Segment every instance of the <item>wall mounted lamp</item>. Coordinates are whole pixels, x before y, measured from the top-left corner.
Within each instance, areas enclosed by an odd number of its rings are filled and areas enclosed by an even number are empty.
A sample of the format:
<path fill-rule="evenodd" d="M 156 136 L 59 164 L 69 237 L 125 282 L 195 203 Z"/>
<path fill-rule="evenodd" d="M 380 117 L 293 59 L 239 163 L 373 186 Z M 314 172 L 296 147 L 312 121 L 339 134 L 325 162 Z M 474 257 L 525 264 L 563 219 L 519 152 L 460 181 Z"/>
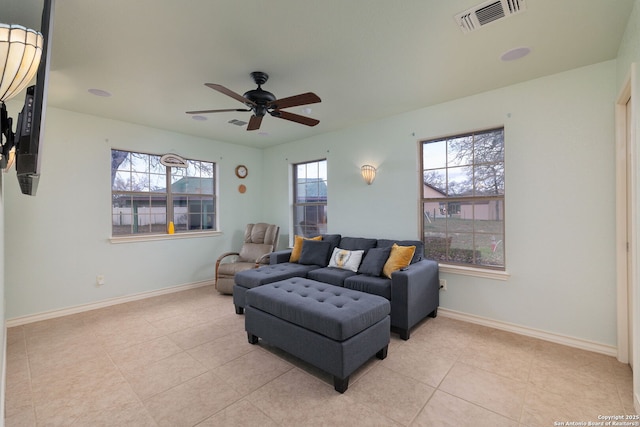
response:
<path fill-rule="evenodd" d="M 0 164 L 4 170 L 11 166 L 13 159 L 10 153 L 14 153 L 14 143 L 15 135 L 12 129 L 13 120 L 9 117 L 6 109 L 5 102 L 19 94 L 31 81 L 37 73 L 41 58 L 44 40 L 42 34 L 33 30 L 17 25 L 0 24 Z M 1 141 L 4 135 L 5 142 Z"/>
<path fill-rule="evenodd" d="M 0 102 L 4 102 L 14 97 L 28 85 L 37 72 L 42 52 L 44 40 L 42 34 L 33 30 L 17 25 L 0 24 L 0 69 L 2 73 L 0 77 Z"/>
<path fill-rule="evenodd" d="M 371 185 L 375 179 L 377 170 L 374 166 L 370 165 L 365 165 L 361 166 L 361 174 L 363 178 L 368 185 Z"/>

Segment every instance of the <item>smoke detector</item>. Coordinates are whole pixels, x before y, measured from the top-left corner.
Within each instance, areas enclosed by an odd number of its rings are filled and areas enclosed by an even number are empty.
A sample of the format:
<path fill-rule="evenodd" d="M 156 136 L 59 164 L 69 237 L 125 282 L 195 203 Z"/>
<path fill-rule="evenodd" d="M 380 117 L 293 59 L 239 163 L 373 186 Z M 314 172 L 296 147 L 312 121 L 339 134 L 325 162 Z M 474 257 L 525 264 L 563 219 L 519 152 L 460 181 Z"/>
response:
<path fill-rule="evenodd" d="M 455 15 L 454 19 L 461 29 L 465 34 L 476 30 L 486 25 L 522 12 L 526 10 L 526 0 L 489 0 L 465 11 Z"/>

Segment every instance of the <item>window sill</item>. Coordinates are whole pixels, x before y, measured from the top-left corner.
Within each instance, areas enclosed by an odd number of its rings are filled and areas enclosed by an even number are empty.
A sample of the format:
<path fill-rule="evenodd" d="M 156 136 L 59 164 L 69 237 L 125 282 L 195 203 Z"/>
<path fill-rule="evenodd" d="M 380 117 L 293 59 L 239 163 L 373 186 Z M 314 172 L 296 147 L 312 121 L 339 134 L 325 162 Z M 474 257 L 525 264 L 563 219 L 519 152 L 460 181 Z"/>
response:
<path fill-rule="evenodd" d="M 211 237 L 222 235 L 223 233 L 219 231 L 208 231 L 204 232 L 183 232 L 172 234 L 156 234 L 144 235 L 124 236 L 112 237 L 109 239 L 110 243 L 116 244 L 152 241 L 196 238 Z"/>
<path fill-rule="evenodd" d="M 510 278 L 510 274 L 504 271 L 485 269 L 455 265 L 451 265 L 439 263 L 440 272 L 470 276 L 498 280 L 506 281 Z"/>

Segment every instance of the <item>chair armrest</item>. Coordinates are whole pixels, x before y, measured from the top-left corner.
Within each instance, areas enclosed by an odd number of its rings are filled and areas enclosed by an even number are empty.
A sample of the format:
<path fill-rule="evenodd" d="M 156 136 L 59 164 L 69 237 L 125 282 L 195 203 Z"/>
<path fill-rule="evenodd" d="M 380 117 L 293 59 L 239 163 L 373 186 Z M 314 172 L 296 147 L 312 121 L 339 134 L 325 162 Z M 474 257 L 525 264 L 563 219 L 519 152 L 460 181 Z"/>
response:
<path fill-rule="evenodd" d="M 238 256 L 239 254 L 239 252 L 225 252 L 218 257 L 216 263 L 218 264 L 225 258 L 229 256 Z"/>
<path fill-rule="evenodd" d="M 270 263 L 270 259 L 271 253 L 268 253 L 263 255 L 256 260 L 256 267 L 259 267 L 260 264 L 268 264 Z"/>
<path fill-rule="evenodd" d="M 286 250 L 275 251 L 270 254 L 270 263 L 271 265 L 278 264 L 286 262 L 289 262 L 290 257 L 292 250 L 293 249 L 284 249 Z"/>
<path fill-rule="evenodd" d="M 391 295 L 392 307 L 392 318 L 398 327 L 409 329 L 428 315 L 434 312 L 439 307 L 439 267 L 436 261 L 425 259 L 412 264 L 406 268 L 392 273 Z"/>

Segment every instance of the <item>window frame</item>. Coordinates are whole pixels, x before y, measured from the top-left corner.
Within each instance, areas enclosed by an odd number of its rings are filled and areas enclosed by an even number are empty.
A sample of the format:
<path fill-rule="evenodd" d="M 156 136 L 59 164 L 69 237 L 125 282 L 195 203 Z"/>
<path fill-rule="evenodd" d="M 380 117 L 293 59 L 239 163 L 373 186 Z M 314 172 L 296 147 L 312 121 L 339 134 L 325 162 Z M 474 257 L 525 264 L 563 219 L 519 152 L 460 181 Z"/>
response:
<path fill-rule="evenodd" d="M 115 243 L 125 242 L 203 237 L 221 234 L 218 227 L 219 221 L 219 213 L 217 188 L 218 180 L 217 172 L 218 168 L 216 162 L 197 159 L 185 159 L 187 164 L 198 163 L 204 163 L 211 168 L 211 176 L 212 184 L 211 193 L 203 192 L 173 191 L 172 186 L 181 180 L 172 183 L 172 178 L 182 175 L 186 178 L 195 178 L 187 173 L 176 175 L 174 171 L 184 169 L 164 164 L 153 166 L 159 169 L 164 168 L 164 174 L 155 173 L 161 176 L 157 183 L 164 179 L 164 187 L 161 192 L 150 188 L 144 191 L 135 191 L 131 189 L 123 190 L 114 190 L 114 180 L 119 169 L 126 159 L 116 165 L 113 164 L 113 155 L 114 151 L 124 152 L 129 154 L 162 158 L 161 154 L 111 147 L 110 151 L 112 164 L 111 169 L 112 176 L 111 181 L 111 219 L 110 242 Z M 163 231 L 131 232 L 120 234 L 114 234 L 114 197 L 119 195 L 130 197 L 147 197 L 151 200 L 155 195 L 164 199 L 164 213 L 166 224 Z M 175 199 L 184 198 L 188 206 L 190 197 L 198 198 L 201 209 L 205 201 L 213 207 L 212 214 L 211 228 L 203 228 L 203 210 L 198 213 L 200 228 L 194 229 L 189 229 L 190 218 L 187 218 L 185 230 L 176 229 L 174 234 L 170 234 L 168 228 L 170 221 L 177 225 L 174 208 Z M 131 168 L 132 175 L 144 173 Z M 209 178 L 200 174 L 198 178 Z M 195 214 L 187 212 L 187 217 Z M 143 172 L 153 174 L 152 170 Z"/>
<path fill-rule="evenodd" d="M 476 262 L 476 235 L 484 235 L 475 229 L 477 219 L 474 210 L 472 219 L 473 231 L 469 233 L 473 239 L 474 245 L 471 250 L 473 255 L 471 263 L 451 261 L 451 257 L 445 260 L 438 260 L 441 272 L 452 273 L 503 280 L 505 280 L 510 276 L 507 272 L 507 253 L 505 244 L 506 228 L 505 154 L 505 129 L 503 125 L 489 128 L 432 138 L 418 140 L 419 166 L 419 187 L 419 233 L 424 244 L 426 253 L 428 236 L 425 229 L 426 223 L 426 205 L 440 203 L 448 207 L 451 204 L 474 204 L 478 202 L 496 201 L 501 206 L 502 222 L 500 231 L 502 239 L 498 242 L 502 247 L 502 265 L 493 266 Z M 477 188 L 475 178 L 471 187 L 473 191 L 472 195 L 460 194 L 448 195 L 449 187 L 449 169 L 461 166 L 447 161 L 443 167 L 425 166 L 425 146 L 430 143 L 447 141 L 444 149 L 449 150 L 449 141 L 493 132 L 501 130 L 502 135 L 501 162 L 476 162 L 475 153 L 475 139 L 473 149 L 473 159 L 471 163 L 467 163 L 465 167 L 475 168 L 480 165 L 497 164 L 502 168 L 502 192 L 498 194 L 474 194 Z M 446 191 L 441 191 L 443 197 L 427 197 L 424 190 L 427 185 L 425 177 L 429 171 L 444 170 L 445 174 Z M 444 238 L 446 242 L 455 232 L 446 231 Z M 450 256 L 450 248 L 446 248 L 446 255 Z M 429 186 L 437 190 L 434 186 Z"/>
<path fill-rule="evenodd" d="M 314 237 L 320 234 L 325 234 L 327 230 L 328 219 L 327 207 L 328 199 L 328 195 L 325 195 L 324 201 L 306 202 L 298 202 L 298 167 L 303 165 L 318 164 L 318 175 L 311 179 L 322 179 L 325 187 L 325 194 L 328 183 L 328 172 L 327 168 L 328 164 L 326 157 L 321 159 L 292 163 L 292 197 L 291 223 L 293 231 L 292 235 L 302 235 L 306 237 Z M 297 211 L 299 207 L 308 208 L 316 208 L 316 217 L 321 217 L 315 225 L 322 224 L 317 228 L 316 232 L 310 233 L 306 233 L 299 224 Z M 320 173 L 321 167 L 320 163 L 324 163 L 324 171 L 326 176 L 323 178 Z M 318 212 L 318 208 L 322 208 L 322 212 Z"/>

